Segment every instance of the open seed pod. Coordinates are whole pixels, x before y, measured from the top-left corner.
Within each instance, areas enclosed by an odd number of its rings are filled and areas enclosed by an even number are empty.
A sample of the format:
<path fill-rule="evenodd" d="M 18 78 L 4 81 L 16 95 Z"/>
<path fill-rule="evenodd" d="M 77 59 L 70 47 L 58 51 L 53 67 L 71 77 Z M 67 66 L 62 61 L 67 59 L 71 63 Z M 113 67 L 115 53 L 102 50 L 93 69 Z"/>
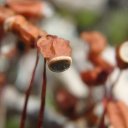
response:
<path fill-rule="evenodd" d="M 116 56 L 117 64 L 120 69 L 124 69 L 128 68 L 128 41 L 125 42 L 118 47 L 116 49 Z"/>
<path fill-rule="evenodd" d="M 89 70 L 81 73 L 81 77 L 82 79 L 87 85 L 92 86 L 97 86 L 105 83 L 108 77 L 109 73 L 105 70 L 100 67 L 97 67 L 92 70 Z"/>
<path fill-rule="evenodd" d="M 43 36 L 37 41 L 37 45 L 44 58 L 46 58 L 48 65 L 51 70 L 55 72 L 60 72 L 65 70 L 70 67 L 72 61 L 71 56 L 71 48 L 69 44 L 69 41 L 63 39 L 56 36 L 48 35 L 47 36 Z"/>
<path fill-rule="evenodd" d="M 89 53 L 88 58 L 92 63 L 95 67 L 96 66 L 100 67 L 109 73 L 110 73 L 114 70 L 114 66 L 110 64 L 106 61 L 99 55 L 95 55 L 91 53 Z"/>
<path fill-rule="evenodd" d="M 99 32 L 93 31 L 91 32 L 84 32 L 81 34 L 81 38 L 89 44 L 90 48 L 90 52 L 94 54 L 99 54 L 100 53 L 105 49 L 107 42 L 106 38 Z"/>

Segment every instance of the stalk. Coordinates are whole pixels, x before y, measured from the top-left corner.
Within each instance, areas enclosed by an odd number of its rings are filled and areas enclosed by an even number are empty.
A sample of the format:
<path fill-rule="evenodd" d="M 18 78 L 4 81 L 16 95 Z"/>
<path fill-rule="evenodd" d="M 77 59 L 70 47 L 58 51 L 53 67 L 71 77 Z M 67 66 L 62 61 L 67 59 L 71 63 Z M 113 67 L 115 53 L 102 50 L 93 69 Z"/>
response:
<path fill-rule="evenodd" d="M 25 128 L 25 124 L 27 112 L 27 108 L 28 102 L 32 89 L 35 75 L 36 70 L 39 60 L 39 53 L 37 49 L 37 51 L 36 60 L 34 68 L 32 73 L 32 77 L 28 88 L 26 92 L 25 101 L 22 113 L 21 117 L 20 128 Z"/>
<path fill-rule="evenodd" d="M 38 128 L 42 128 L 43 126 L 44 112 L 45 107 L 45 103 L 46 89 L 47 80 L 46 77 L 46 61 L 44 58 L 44 65 L 43 78 L 42 90 L 41 95 L 41 103 L 39 115 L 38 120 Z"/>
<path fill-rule="evenodd" d="M 109 101 L 113 99 L 113 93 L 112 93 L 114 88 L 118 82 L 120 77 L 122 73 L 122 70 L 121 70 L 118 75 L 116 79 L 112 85 L 111 84 L 109 95 L 107 95 L 107 92 L 106 85 L 104 86 L 105 88 L 104 87 L 105 93 L 104 99 L 105 98 L 107 100 L 104 105 L 104 110 L 100 120 L 99 127 L 97 128 L 105 128 L 105 117 L 107 110 L 107 105 Z"/>

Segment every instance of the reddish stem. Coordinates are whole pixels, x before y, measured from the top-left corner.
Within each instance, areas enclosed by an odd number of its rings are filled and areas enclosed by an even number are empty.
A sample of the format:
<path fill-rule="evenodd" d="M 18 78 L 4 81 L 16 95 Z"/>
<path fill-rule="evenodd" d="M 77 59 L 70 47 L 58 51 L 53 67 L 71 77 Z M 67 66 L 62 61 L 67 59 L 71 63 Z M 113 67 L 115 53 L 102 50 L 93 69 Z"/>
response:
<path fill-rule="evenodd" d="M 20 125 L 20 128 L 25 128 L 25 122 L 26 118 L 27 108 L 29 97 L 32 90 L 34 79 L 36 70 L 39 60 L 39 54 L 37 49 L 37 51 L 36 60 L 34 68 L 32 73 L 32 77 L 28 88 L 26 92 L 25 101 L 22 113 Z"/>
<path fill-rule="evenodd" d="M 44 65 L 43 78 L 42 90 L 41 95 L 41 103 L 39 115 L 38 122 L 38 128 L 42 128 L 44 115 L 45 103 L 46 89 L 47 80 L 46 77 L 46 61 L 44 58 Z"/>
<path fill-rule="evenodd" d="M 109 101 L 107 98 L 107 101 L 105 98 L 106 102 L 105 100 L 105 104 L 103 104 L 104 106 L 104 110 L 100 120 L 99 127 L 97 128 L 105 128 L 105 117 L 107 110 L 107 105 Z"/>
<path fill-rule="evenodd" d="M 113 94 L 112 93 L 114 88 L 118 82 L 119 79 L 121 75 L 121 71 L 120 71 L 116 79 L 113 84 L 112 84 L 110 88 L 110 92 L 108 96 L 107 93 L 106 84 L 105 87 L 105 94 L 104 98 L 107 99 L 106 103 L 104 105 L 104 110 L 101 118 L 100 123 L 98 128 L 105 128 L 105 117 L 107 109 L 107 105 L 109 101 L 113 99 Z"/>
<path fill-rule="evenodd" d="M 121 76 L 122 72 L 122 71 L 121 69 L 115 81 L 112 85 L 110 89 L 110 99 L 114 98 L 113 97 L 113 91 Z"/>

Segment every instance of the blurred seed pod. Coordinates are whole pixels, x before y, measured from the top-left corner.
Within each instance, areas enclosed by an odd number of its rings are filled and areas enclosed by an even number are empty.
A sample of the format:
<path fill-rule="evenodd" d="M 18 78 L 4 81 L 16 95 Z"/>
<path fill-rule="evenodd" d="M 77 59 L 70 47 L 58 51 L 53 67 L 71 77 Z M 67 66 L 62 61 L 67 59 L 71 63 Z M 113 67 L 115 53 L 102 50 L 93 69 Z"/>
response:
<path fill-rule="evenodd" d="M 65 116 L 71 119 L 77 119 L 81 117 L 86 117 L 87 114 L 91 111 L 92 111 L 95 105 L 94 100 L 93 102 L 92 98 L 89 97 L 85 99 L 81 99 L 77 98 L 68 92 L 68 90 L 61 88 L 60 88 L 56 90 L 55 93 L 55 101 L 58 108 Z"/>
<path fill-rule="evenodd" d="M 9 7 L 18 14 L 20 14 L 28 18 L 35 18 L 39 19 L 43 17 L 48 17 L 52 16 L 54 12 L 53 9 L 49 3 L 44 1 L 38 0 L 7 0 L 6 3 L 7 6 Z"/>
<path fill-rule="evenodd" d="M 92 110 L 90 111 L 88 111 L 85 116 L 88 124 L 90 128 L 91 127 L 97 126 L 99 118 Z"/>
<path fill-rule="evenodd" d="M 99 32 L 94 31 L 90 32 L 85 32 L 81 33 L 81 38 L 86 42 L 87 42 L 90 48 L 90 52 L 94 54 L 100 54 L 105 48 L 107 43 L 107 39 Z"/>
<path fill-rule="evenodd" d="M 75 113 L 75 107 L 77 103 L 77 99 L 67 91 L 63 89 L 60 89 L 56 90 L 55 96 L 55 100 L 57 104 L 57 106 L 62 113 L 66 116 L 73 118 L 76 116 Z"/>
<path fill-rule="evenodd" d="M 0 25 L 2 26 L 3 25 L 5 20 L 10 17 L 15 15 L 15 14 L 11 9 L 1 6 L 0 7 Z"/>
<path fill-rule="evenodd" d="M 114 70 L 114 66 L 110 64 L 106 61 L 99 55 L 95 55 L 91 53 L 89 53 L 88 58 L 92 63 L 94 66 L 97 66 L 104 70 L 109 74 Z"/>
<path fill-rule="evenodd" d="M 89 70 L 81 73 L 81 77 L 82 79 L 87 85 L 92 86 L 97 86 L 105 83 L 108 77 L 109 73 L 105 70 L 100 67 L 97 67 L 92 70 Z"/>
<path fill-rule="evenodd" d="M 18 35 L 25 44 L 26 46 L 31 47 L 29 46 L 34 47 L 36 45 L 36 41 L 38 37 L 42 35 L 46 35 L 45 32 L 40 31 L 40 29 L 39 29 L 27 21 L 23 16 L 17 15 L 6 19 L 4 25 L 5 32 L 6 31 L 11 31 Z"/>
<path fill-rule="evenodd" d="M 116 58 L 117 64 L 120 69 L 124 69 L 128 68 L 128 41 L 125 42 L 116 48 Z"/>

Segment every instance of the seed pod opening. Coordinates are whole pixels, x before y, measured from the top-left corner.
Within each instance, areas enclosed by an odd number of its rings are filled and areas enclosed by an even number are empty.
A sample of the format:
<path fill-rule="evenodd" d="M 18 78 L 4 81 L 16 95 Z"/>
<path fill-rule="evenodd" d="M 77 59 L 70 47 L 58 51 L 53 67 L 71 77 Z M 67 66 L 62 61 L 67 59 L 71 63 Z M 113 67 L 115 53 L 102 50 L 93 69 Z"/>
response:
<path fill-rule="evenodd" d="M 128 41 L 125 42 L 118 47 L 116 49 L 116 56 L 117 64 L 120 69 L 124 69 L 128 68 Z"/>
<path fill-rule="evenodd" d="M 63 39 L 56 36 L 48 35 L 44 36 L 43 36 L 37 41 L 37 45 L 40 51 L 44 58 L 46 58 L 49 69 L 54 72 L 60 72 L 64 71 L 70 67 L 72 61 L 71 56 L 71 48 L 69 44 L 69 41 Z"/>

